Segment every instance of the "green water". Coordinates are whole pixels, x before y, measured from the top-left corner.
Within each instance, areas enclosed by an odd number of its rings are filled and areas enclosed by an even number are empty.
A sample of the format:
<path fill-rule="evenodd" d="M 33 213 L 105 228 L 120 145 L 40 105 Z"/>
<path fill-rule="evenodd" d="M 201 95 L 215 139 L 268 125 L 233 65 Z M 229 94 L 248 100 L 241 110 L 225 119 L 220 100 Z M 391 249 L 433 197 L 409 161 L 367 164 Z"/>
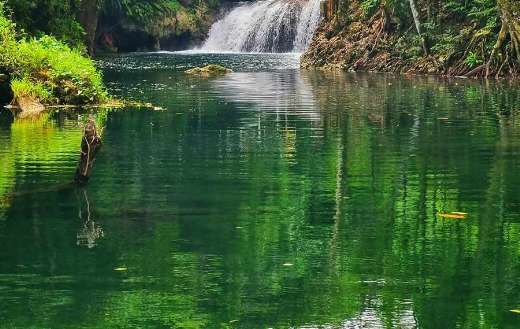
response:
<path fill-rule="evenodd" d="M 474 328 L 520 328 L 520 316 L 509 310 L 520 308 L 520 128 L 520 88 L 513 85 L 378 75 L 299 71 L 296 55 L 204 55 L 163 53 L 110 58 L 99 61 L 112 94 L 147 101 L 165 107 L 165 111 L 136 110 L 102 111 L 95 116 L 104 126 L 104 143 L 87 189 L 64 187 L 73 175 L 78 156 L 82 122 L 88 113 L 55 113 L 34 122 L 15 122 L 5 111 L 0 116 L 0 328 Z M 181 71 L 195 65 L 218 62 L 235 69 L 235 73 L 208 81 L 186 76 Z M 438 212 L 468 212 L 466 219 L 443 219 Z"/>

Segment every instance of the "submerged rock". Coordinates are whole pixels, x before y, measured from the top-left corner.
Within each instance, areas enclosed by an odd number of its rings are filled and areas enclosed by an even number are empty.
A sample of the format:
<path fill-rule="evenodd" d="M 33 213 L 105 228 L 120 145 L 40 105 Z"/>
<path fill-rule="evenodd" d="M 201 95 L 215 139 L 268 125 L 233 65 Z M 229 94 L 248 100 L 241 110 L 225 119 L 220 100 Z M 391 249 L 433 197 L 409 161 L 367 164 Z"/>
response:
<path fill-rule="evenodd" d="M 12 109 L 17 118 L 30 118 L 35 117 L 46 110 L 45 106 L 41 104 L 38 100 L 30 97 L 16 97 L 15 104 L 17 106 L 12 108 Z"/>
<path fill-rule="evenodd" d="M 223 75 L 231 72 L 233 71 L 220 65 L 212 64 L 202 67 L 198 67 L 191 69 L 185 71 L 185 73 L 190 75 L 207 76 Z"/>

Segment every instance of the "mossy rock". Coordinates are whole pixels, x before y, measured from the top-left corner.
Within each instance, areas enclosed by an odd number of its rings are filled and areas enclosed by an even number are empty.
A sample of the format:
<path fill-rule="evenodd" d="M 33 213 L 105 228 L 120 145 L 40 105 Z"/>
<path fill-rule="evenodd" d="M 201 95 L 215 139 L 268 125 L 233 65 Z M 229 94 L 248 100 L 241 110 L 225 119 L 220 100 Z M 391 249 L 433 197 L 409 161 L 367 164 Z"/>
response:
<path fill-rule="evenodd" d="M 32 118 L 36 117 L 42 113 L 46 110 L 45 106 L 41 104 L 38 100 L 29 96 L 25 96 L 21 97 L 16 97 L 14 102 L 16 106 L 12 110 L 18 119 Z"/>
<path fill-rule="evenodd" d="M 202 67 L 198 67 L 185 71 L 185 73 L 191 75 L 206 76 L 214 76 L 227 74 L 232 72 L 232 70 L 226 68 L 220 65 L 213 64 Z"/>

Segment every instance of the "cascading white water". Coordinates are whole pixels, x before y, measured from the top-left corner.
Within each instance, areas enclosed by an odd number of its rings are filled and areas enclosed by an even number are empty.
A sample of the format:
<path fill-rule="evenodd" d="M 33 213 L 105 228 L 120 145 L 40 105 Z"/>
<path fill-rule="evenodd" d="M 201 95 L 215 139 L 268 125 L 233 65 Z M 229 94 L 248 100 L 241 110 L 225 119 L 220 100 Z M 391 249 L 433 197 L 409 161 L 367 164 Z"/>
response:
<path fill-rule="evenodd" d="M 300 20 L 297 27 L 297 33 L 294 44 L 294 50 L 298 52 L 304 51 L 310 43 L 315 32 L 318 27 L 320 20 L 321 15 L 320 10 L 320 0 L 308 0 L 307 4 L 303 7 L 302 12 L 300 16 Z"/>
<path fill-rule="evenodd" d="M 261 0 L 253 3 L 244 3 L 231 10 L 224 18 L 218 21 L 211 27 L 208 38 L 200 50 L 216 52 L 222 51 L 239 52 L 299 52 L 304 51 L 310 42 L 320 20 L 320 0 Z"/>

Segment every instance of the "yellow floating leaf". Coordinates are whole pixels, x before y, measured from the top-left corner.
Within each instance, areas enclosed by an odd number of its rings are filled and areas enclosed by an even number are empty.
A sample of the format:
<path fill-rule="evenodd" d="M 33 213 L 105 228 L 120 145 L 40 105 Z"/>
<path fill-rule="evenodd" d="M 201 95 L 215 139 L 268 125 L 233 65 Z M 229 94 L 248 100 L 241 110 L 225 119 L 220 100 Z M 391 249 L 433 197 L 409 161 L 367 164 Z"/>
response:
<path fill-rule="evenodd" d="M 284 263 L 283 266 L 293 266 L 293 264 L 291 263 Z"/>
<path fill-rule="evenodd" d="M 520 314 L 520 309 L 514 309 L 512 310 L 509 311 L 516 314 Z"/>
<path fill-rule="evenodd" d="M 114 269 L 116 271 L 125 271 L 128 269 L 125 267 L 119 267 Z"/>
<path fill-rule="evenodd" d="M 467 215 L 468 214 L 452 212 L 450 213 L 438 213 L 439 216 L 444 218 L 453 219 L 465 219 Z"/>
<path fill-rule="evenodd" d="M 464 216 L 468 215 L 468 213 L 462 212 L 450 212 L 453 214 L 460 215 L 464 215 Z"/>

